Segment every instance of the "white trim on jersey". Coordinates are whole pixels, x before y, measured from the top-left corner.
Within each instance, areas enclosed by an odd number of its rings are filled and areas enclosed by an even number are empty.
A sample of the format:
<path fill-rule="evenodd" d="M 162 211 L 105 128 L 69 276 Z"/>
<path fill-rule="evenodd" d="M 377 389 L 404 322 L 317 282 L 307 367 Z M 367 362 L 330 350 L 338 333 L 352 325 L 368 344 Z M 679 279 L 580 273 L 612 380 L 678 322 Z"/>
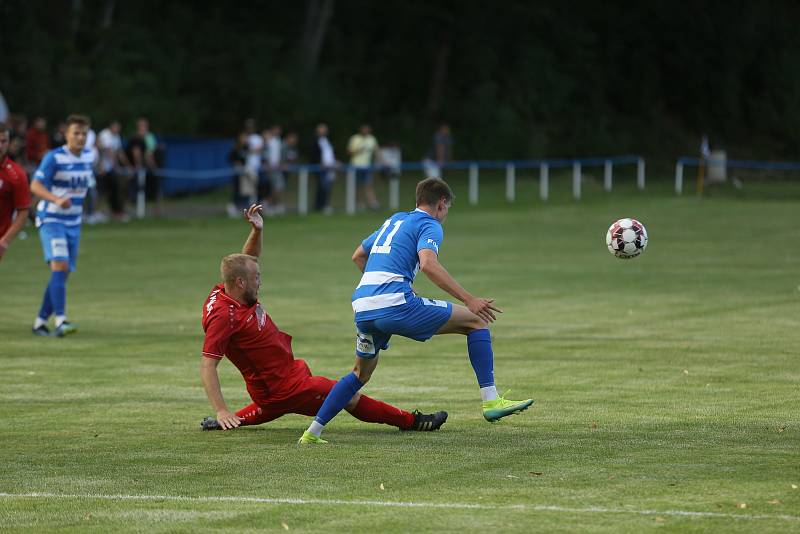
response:
<path fill-rule="evenodd" d="M 384 271 L 372 271 L 364 273 L 357 287 L 357 288 L 368 285 L 380 285 L 395 282 L 403 282 L 405 279 L 403 275 Z"/>
<path fill-rule="evenodd" d="M 363 312 L 405 304 L 406 302 L 404 293 L 391 293 L 359 298 L 351 302 L 355 313 Z"/>

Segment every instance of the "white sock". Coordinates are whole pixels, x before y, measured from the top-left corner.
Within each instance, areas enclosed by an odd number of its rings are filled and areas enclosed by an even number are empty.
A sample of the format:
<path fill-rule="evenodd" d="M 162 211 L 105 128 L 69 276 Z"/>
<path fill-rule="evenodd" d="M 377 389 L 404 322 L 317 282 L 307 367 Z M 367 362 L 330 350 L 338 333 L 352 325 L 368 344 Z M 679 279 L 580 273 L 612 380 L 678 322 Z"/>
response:
<path fill-rule="evenodd" d="M 66 316 L 56 316 L 55 318 L 55 322 L 56 328 L 60 327 L 62 323 L 64 323 L 66 320 Z"/>
<path fill-rule="evenodd" d="M 37 316 L 35 320 L 33 328 L 37 329 L 47 324 L 47 320 L 41 318 Z"/>
<path fill-rule="evenodd" d="M 315 420 L 314 419 L 308 429 L 308 433 L 309 432 L 317 437 L 320 437 L 321 433 L 325 426 L 321 424 Z"/>
<path fill-rule="evenodd" d="M 480 388 L 480 393 L 482 401 L 488 401 L 497 399 L 498 395 L 497 390 L 495 385 Z"/>

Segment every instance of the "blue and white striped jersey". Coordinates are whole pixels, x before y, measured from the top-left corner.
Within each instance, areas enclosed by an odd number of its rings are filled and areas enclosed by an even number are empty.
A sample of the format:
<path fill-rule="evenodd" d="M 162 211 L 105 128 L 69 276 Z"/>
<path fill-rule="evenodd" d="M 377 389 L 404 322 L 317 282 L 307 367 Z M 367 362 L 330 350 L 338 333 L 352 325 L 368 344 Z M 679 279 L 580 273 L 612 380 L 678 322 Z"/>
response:
<path fill-rule="evenodd" d="M 419 269 L 418 252 L 423 249 L 431 249 L 437 253 L 443 237 L 442 225 L 437 219 L 420 209 L 409 212 L 398 212 L 384 222 L 382 226 L 362 242 L 363 248 L 369 255 L 362 278 L 352 296 L 352 303 L 356 321 L 373 320 L 392 314 L 392 307 L 405 304 L 411 295 L 413 282 Z"/>
<path fill-rule="evenodd" d="M 49 201 L 41 200 L 37 206 L 36 224 L 39 226 L 44 223 L 57 223 L 69 226 L 76 226 L 81 224 L 84 198 L 91 183 L 94 179 L 93 167 L 96 155 L 90 148 L 84 148 L 80 156 L 73 155 L 65 145 L 48 152 L 32 178 L 41 182 L 50 192 L 59 197 L 69 197 L 72 204 L 70 208 L 64 209 Z"/>

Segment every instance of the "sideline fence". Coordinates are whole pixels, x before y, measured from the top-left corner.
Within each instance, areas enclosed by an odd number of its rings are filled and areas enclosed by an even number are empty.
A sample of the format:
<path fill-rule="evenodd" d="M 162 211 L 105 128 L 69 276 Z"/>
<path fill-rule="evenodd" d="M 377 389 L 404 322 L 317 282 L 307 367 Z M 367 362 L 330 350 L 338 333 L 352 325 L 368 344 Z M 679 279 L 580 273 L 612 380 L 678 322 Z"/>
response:
<path fill-rule="evenodd" d="M 720 161 L 707 158 L 702 158 L 686 156 L 677 158 L 675 172 L 675 192 L 679 195 L 683 193 L 684 171 L 686 166 L 697 167 L 704 164 L 706 167 L 723 166 L 727 169 L 758 170 L 800 171 L 800 162 L 784 162 L 768 161 L 746 160 L 728 160 Z"/>
<path fill-rule="evenodd" d="M 636 165 L 636 187 L 643 191 L 646 182 L 644 157 L 634 155 L 615 156 L 565 159 L 496 160 L 457 161 L 440 166 L 442 170 L 466 170 L 468 174 L 468 202 L 472 205 L 479 204 L 480 176 L 481 170 L 505 170 L 505 196 L 507 202 L 515 202 L 517 194 L 517 171 L 535 169 L 539 170 L 539 199 L 546 202 L 550 195 L 550 169 L 572 169 L 572 195 L 575 200 L 581 200 L 584 169 L 594 167 L 603 168 L 603 187 L 606 192 L 612 192 L 615 166 Z M 156 173 L 161 180 L 169 181 L 173 190 L 182 183 L 195 185 L 200 181 L 211 187 L 225 185 L 238 175 L 237 170 L 231 166 L 217 169 L 199 170 L 161 169 Z M 403 172 L 421 171 L 426 174 L 431 168 L 428 162 L 409 162 L 396 167 L 374 166 L 370 169 L 375 173 L 389 172 L 388 186 L 389 192 L 388 207 L 394 211 L 400 206 L 400 179 Z M 294 165 L 283 168 L 284 172 L 298 175 L 297 213 L 305 216 L 309 210 L 309 176 L 326 170 L 318 165 Z M 357 212 L 357 188 L 355 168 L 348 165 L 341 165 L 335 170 L 345 175 L 345 212 L 351 216 Z M 140 193 L 137 197 L 136 217 L 143 217 L 145 213 L 143 183 L 140 179 Z"/>

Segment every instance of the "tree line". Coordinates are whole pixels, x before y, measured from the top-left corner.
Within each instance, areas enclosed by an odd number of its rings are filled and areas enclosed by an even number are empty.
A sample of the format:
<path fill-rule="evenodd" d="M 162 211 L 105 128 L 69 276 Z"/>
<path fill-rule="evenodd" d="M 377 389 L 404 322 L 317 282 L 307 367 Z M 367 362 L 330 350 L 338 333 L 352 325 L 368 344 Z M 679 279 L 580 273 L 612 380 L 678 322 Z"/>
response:
<path fill-rule="evenodd" d="M 363 121 L 371 123 L 379 140 L 399 142 L 410 159 L 422 156 L 429 147 L 433 130 L 441 120 L 452 124 L 455 158 L 526 158 L 634 152 L 657 158 L 696 152 L 702 134 L 741 157 L 797 159 L 800 137 L 800 4 L 787 1 L 561 2 L 450 0 L 307 0 L 300 2 L 174 2 L 98 0 L 0 0 L 2 67 L 0 87 L 12 111 L 56 119 L 76 110 L 90 114 L 97 124 L 116 118 L 132 128 L 135 116 L 149 116 L 157 132 L 193 136 L 233 136 L 248 116 L 263 124 L 279 123 L 309 140 L 315 123 L 328 122 L 334 142 L 342 145 Z"/>

